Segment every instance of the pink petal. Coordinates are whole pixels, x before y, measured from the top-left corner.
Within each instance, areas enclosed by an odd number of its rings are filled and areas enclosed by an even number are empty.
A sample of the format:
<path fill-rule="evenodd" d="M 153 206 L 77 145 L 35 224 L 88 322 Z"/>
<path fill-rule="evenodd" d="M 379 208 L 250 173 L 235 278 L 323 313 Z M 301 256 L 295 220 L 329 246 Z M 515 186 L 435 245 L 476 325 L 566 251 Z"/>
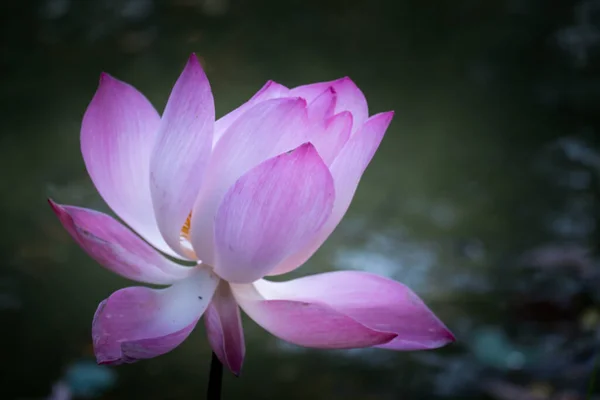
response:
<path fill-rule="evenodd" d="M 227 366 L 236 376 L 239 376 L 242 366 L 245 354 L 245 347 L 244 336 L 239 308 L 231 292 L 230 286 L 225 281 L 221 281 L 215 293 L 211 302 L 204 315 L 205 326 L 211 347 L 223 365 Z"/>
<path fill-rule="evenodd" d="M 313 122 L 319 122 L 324 123 L 325 119 L 327 119 L 333 116 L 336 105 L 336 101 L 337 97 L 336 93 L 333 87 L 328 87 L 326 90 L 309 103 L 308 107 L 308 111 L 309 119 Z"/>
<path fill-rule="evenodd" d="M 388 343 L 395 338 L 396 334 L 372 329 L 366 326 L 326 304 L 318 302 L 290 299 L 272 298 L 264 296 L 255 284 L 232 285 L 233 294 L 241 307 L 256 323 L 277 337 L 291 343 L 306 347 L 336 349 L 358 348 L 367 347 Z"/>
<path fill-rule="evenodd" d="M 315 235 L 329 216 L 334 199 L 333 181 L 329 171 L 311 144 L 305 144 L 291 152 L 283 154 L 266 161 L 250 171 L 237 181 L 226 194 L 218 210 L 215 220 L 215 239 L 216 257 L 215 272 L 227 281 L 237 283 L 248 283 L 260 278 L 267 273 L 287 256 L 299 250 Z"/>
<path fill-rule="evenodd" d="M 346 111 L 335 115 L 327 121 L 322 129 L 315 129 L 311 135 L 310 140 L 316 148 L 324 162 L 328 165 L 332 163 L 350 137 L 352 126 L 352 114 Z"/>
<path fill-rule="evenodd" d="M 219 280 L 208 268 L 197 269 L 194 275 L 165 289 L 151 289 L 143 287 L 130 287 L 117 291 L 99 305 L 92 324 L 92 337 L 97 361 L 102 364 L 114 364 L 129 363 L 142 359 L 151 358 L 169 352 L 183 342 L 191 332 L 210 302 Z"/>
<path fill-rule="evenodd" d="M 150 162 L 150 186 L 157 222 L 165 240 L 180 255 L 190 257 L 181 248 L 181 230 L 192 209 L 202 183 L 204 171 L 208 162 L 211 150 L 214 120 L 214 104 L 209 82 L 196 56 L 192 54 L 184 70 L 175 85 L 165 109 Z"/>
<path fill-rule="evenodd" d="M 273 81 L 268 81 L 251 99 L 234 110 L 217 120 L 214 126 L 214 130 L 213 147 L 229 127 L 244 113 L 260 102 L 271 99 L 286 97 L 289 91 L 290 90 L 286 87 Z"/>
<path fill-rule="evenodd" d="M 175 255 L 163 239 L 156 223 L 149 186 L 150 168 L 150 156 L 156 142 L 156 135 L 160 122 L 159 115 L 145 97 L 133 87 L 106 74 L 102 74 L 98 88 L 83 118 L 81 132 L 81 149 L 87 170 L 99 193 L 114 212 L 128 225 L 161 251 Z"/>
<path fill-rule="evenodd" d="M 270 272 L 270 275 L 278 275 L 292 271 L 308 260 L 329 236 L 338 225 L 348 208 L 364 171 L 374 155 L 393 116 L 393 112 L 387 112 L 372 116 L 363 126 L 360 130 L 349 139 L 330 166 L 331 172 L 334 178 L 336 198 L 331 216 L 320 231 L 307 246 L 288 258 Z"/>
<path fill-rule="evenodd" d="M 335 114 L 345 111 L 351 111 L 354 121 L 354 127 L 353 131 L 357 131 L 368 118 L 368 107 L 367 102 L 362 92 L 350 78 L 346 77 L 334 81 L 317 83 L 297 87 L 290 90 L 289 96 L 298 96 L 304 98 L 310 103 L 321 94 L 330 86 L 336 91 L 337 99 L 335 110 Z"/>
<path fill-rule="evenodd" d="M 189 276 L 194 272 L 194 268 L 184 267 L 169 260 L 141 239 L 120 223 L 108 215 L 92 210 L 69 206 L 58 205 L 49 199 L 50 205 L 65 228 L 82 248 L 95 260 L 108 269 L 122 276 L 136 281 L 154 284 L 169 284 Z"/>
<path fill-rule="evenodd" d="M 394 112 L 387 112 L 374 115 L 368 119 L 359 131 L 352 137 L 348 141 L 342 149 L 331 165 L 331 171 L 334 177 L 336 190 L 336 201 L 331 220 L 327 223 L 332 225 L 332 231 L 339 222 L 347 210 L 350 204 L 359 182 L 364 172 L 374 155 L 393 117 Z"/>
<path fill-rule="evenodd" d="M 310 276 L 285 282 L 273 282 L 261 280 L 254 283 L 255 288 L 261 297 L 265 298 L 267 303 L 284 301 L 312 305 L 326 306 L 347 317 L 375 331 L 395 334 L 388 342 L 375 344 L 379 347 L 396 350 L 414 350 L 438 348 L 454 341 L 454 336 L 444 325 L 410 289 L 398 282 L 369 273 L 354 271 L 339 271 Z M 254 319 L 257 312 L 259 318 L 266 318 L 259 314 L 265 311 L 266 307 L 257 311 L 251 308 L 259 308 L 255 303 L 251 303 L 249 315 Z M 240 300 L 240 304 L 247 313 L 248 303 Z M 282 321 L 283 315 L 267 316 Z M 297 327 L 301 322 L 289 322 Z M 282 315 L 285 311 L 278 310 Z"/>
<path fill-rule="evenodd" d="M 260 163 L 276 155 L 295 148 L 308 140 L 306 102 L 301 99 L 293 99 L 273 99 L 259 103 L 233 123 L 213 150 L 202 191 L 194 207 L 191 222 L 191 241 L 198 257 L 210 265 L 214 265 L 213 237 L 214 233 L 213 223 L 217 209 L 227 191 L 241 176 Z"/>

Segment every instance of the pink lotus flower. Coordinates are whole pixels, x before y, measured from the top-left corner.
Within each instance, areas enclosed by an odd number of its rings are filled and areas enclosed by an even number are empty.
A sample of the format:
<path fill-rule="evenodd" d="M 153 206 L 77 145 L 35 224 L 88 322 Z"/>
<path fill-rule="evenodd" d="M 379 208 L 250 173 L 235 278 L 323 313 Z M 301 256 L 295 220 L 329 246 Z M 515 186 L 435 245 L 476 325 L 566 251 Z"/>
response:
<path fill-rule="evenodd" d="M 100 303 L 93 320 L 92 335 L 98 363 L 119 364 L 153 357 L 169 352 L 185 340 L 203 314 L 210 345 L 223 364 L 237 375 L 242 367 L 245 349 L 239 306 L 265 330 L 290 343 L 315 348 L 348 348 L 377 347 L 395 350 L 433 349 L 454 341 L 452 334 L 410 289 L 395 281 L 364 272 L 347 271 L 326 273 L 278 283 L 262 279 L 268 275 L 279 275 L 300 267 L 320 246 L 339 223 L 347 209 L 363 173 L 374 154 L 392 118 L 392 111 L 368 117 L 367 103 L 361 91 L 347 78 L 289 89 L 271 81 L 243 105 L 216 121 L 211 87 L 196 57 L 192 55 L 173 89 L 162 117 L 142 94 L 129 85 L 102 73 L 97 91 L 84 116 L 81 131 L 81 148 L 87 170 L 103 199 L 132 230 L 105 214 L 87 209 L 50 203 L 63 225 L 79 245 L 104 267 L 126 278 L 145 283 L 170 286 L 162 290 L 136 286 L 119 290 Z M 163 255 L 194 262 L 193 268 L 174 261 Z"/>

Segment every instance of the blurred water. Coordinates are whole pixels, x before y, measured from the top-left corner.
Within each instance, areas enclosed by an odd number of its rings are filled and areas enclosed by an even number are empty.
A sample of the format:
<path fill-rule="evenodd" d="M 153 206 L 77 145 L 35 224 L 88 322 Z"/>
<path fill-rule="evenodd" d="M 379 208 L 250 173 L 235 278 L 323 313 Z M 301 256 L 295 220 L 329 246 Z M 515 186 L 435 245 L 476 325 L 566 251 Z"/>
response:
<path fill-rule="evenodd" d="M 393 109 L 397 114 L 377 155 L 365 175 L 346 219 L 314 258 L 291 276 L 336 269 L 368 270 L 398 279 L 413 288 L 455 333 L 459 343 L 437 352 L 395 353 L 376 350 L 334 351 L 306 350 L 280 342 L 246 319 L 247 358 L 241 378 L 225 377 L 225 398 L 268 399 L 584 399 L 591 379 L 599 335 L 598 198 L 600 170 L 600 85 L 598 41 L 600 2 L 522 0 L 433 2 L 431 8 L 416 0 L 341 1 L 109 0 L 5 0 L 0 6 L 2 28 L 0 104 L 3 126 L 0 138 L 0 162 L 3 215 L 0 248 L 0 338 L 4 346 L 0 367 L 1 399 L 45 398 L 74 361 L 90 356 L 90 322 L 98 302 L 129 283 L 93 263 L 63 231 L 44 200 L 50 196 L 61 202 L 107 211 L 86 174 L 79 151 L 79 124 L 103 70 L 140 88 L 160 110 L 190 51 L 199 53 L 210 78 L 219 116 L 244 101 L 269 78 L 290 86 L 350 75 L 366 93 L 372 113 Z M 114 387 L 97 399 L 171 399 L 202 398 L 211 353 L 200 326 L 178 350 L 156 359 L 112 369 L 119 376 Z"/>

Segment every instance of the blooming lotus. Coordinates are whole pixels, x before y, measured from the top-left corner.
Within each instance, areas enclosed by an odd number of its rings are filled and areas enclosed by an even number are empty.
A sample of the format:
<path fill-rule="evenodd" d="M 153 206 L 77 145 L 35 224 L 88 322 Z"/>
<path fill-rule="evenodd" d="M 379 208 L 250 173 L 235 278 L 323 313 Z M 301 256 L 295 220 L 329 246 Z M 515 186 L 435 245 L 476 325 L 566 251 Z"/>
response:
<path fill-rule="evenodd" d="M 118 290 L 99 304 L 92 323 L 93 344 L 98 363 L 112 364 L 128 363 L 165 354 L 184 341 L 203 315 L 210 346 L 221 362 L 238 375 L 246 352 L 239 308 L 258 324 L 277 337 L 300 346 L 339 349 L 373 347 L 395 350 L 435 349 L 454 340 L 452 334 L 409 288 L 392 280 L 361 271 L 329 272 L 283 282 L 268 281 L 263 277 L 284 274 L 301 266 L 321 245 L 344 216 L 363 173 L 374 154 L 392 118 L 392 112 L 368 116 L 367 101 L 357 86 L 348 78 L 290 88 L 270 81 L 243 105 L 216 121 L 212 91 L 196 55 L 192 55 L 174 86 L 161 117 L 146 98 L 132 86 L 102 73 L 98 88 L 82 119 L 81 149 L 87 170 L 100 195 L 128 227 L 110 216 L 96 211 L 49 202 L 64 227 L 88 254 L 106 268 L 126 278 L 143 283 L 168 286 L 160 289 L 137 286 Z"/>

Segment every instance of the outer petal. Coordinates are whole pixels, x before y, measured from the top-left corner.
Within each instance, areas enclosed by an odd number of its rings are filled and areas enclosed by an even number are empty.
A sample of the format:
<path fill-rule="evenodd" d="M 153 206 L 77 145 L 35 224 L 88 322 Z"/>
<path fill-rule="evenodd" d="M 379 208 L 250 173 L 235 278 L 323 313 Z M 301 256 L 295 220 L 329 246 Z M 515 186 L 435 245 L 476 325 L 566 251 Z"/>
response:
<path fill-rule="evenodd" d="M 236 121 L 217 144 L 212 154 L 202 191 L 194 207 L 191 223 L 191 241 L 198 257 L 210 265 L 214 265 L 213 240 L 214 228 L 213 223 L 217 209 L 228 189 L 245 173 L 260 163 L 276 155 L 294 148 L 307 141 L 307 121 L 306 102 L 301 99 L 274 99 L 259 103 Z"/>
<path fill-rule="evenodd" d="M 158 225 L 166 242 L 176 251 L 183 256 L 187 256 L 181 248 L 180 243 L 181 230 L 193 206 L 202 183 L 203 174 L 211 152 L 214 120 L 214 104 L 209 82 L 196 56 L 192 54 L 185 68 L 174 87 L 164 112 L 155 146 L 150 161 L 150 188 Z"/>
<path fill-rule="evenodd" d="M 260 296 L 268 300 L 264 303 L 287 301 L 329 307 L 339 313 L 375 331 L 396 334 L 387 343 L 377 343 L 379 347 L 396 350 L 409 350 L 430 349 L 443 346 L 455 340 L 453 335 L 444 325 L 409 288 L 395 281 L 364 272 L 350 271 L 339 271 L 310 276 L 286 282 L 271 282 L 264 280 L 257 281 L 254 285 Z M 249 307 L 252 318 L 258 311 L 252 309 L 262 307 L 266 310 L 266 306 L 258 306 L 254 303 L 241 300 L 240 303 L 245 310 Z M 300 320 L 293 325 L 302 325 Z M 271 318 L 284 318 L 278 315 Z M 259 314 L 259 318 L 265 318 Z"/>
<path fill-rule="evenodd" d="M 242 308 L 255 322 L 274 335 L 286 341 L 305 347 L 339 349 L 368 347 L 381 344 L 388 343 L 395 338 L 396 334 L 372 329 L 343 314 L 326 304 L 318 302 L 290 299 L 271 298 L 265 297 L 255 284 L 245 284 L 241 285 L 232 285 L 234 296 Z"/>
<path fill-rule="evenodd" d="M 349 140 L 340 152 L 331 165 L 331 171 L 334 177 L 337 195 L 333 213 L 331 220 L 327 223 L 333 225 L 331 229 L 335 228 L 347 210 L 350 204 L 359 182 L 364 172 L 374 155 L 393 117 L 394 112 L 387 112 L 374 115 L 363 125 L 359 132 Z"/>
<path fill-rule="evenodd" d="M 218 210 L 215 220 L 215 239 L 216 257 L 215 272 L 229 282 L 242 283 L 251 282 L 262 277 L 286 257 L 302 248 L 318 231 L 330 215 L 334 199 L 333 181 L 330 172 L 312 145 L 308 143 L 289 153 L 285 153 L 264 162 L 239 179 L 226 194 Z"/>
<path fill-rule="evenodd" d="M 341 150 L 350 137 L 352 126 L 352 114 L 347 111 L 338 114 L 326 121 L 324 127 L 321 129 L 316 129 L 314 130 L 310 140 L 316 148 L 324 162 L 328 165 L 330 165 Z"/>
<path fill-rule="evenodd" d="M 207 267 L 197 270 L 193 276 L 181 281 L 166 289 L 152 289 L 141 287 L 133 287 L 122 289 L 114 293 L 100 304 L 95 314 L 92 329 L 92 337 L 97 361 L 102 364 L 114 364 L 129 363 L 142 359 L 151 358 L 171 351 L 186 339 L 207 307 L 216 288 L 219 280 Z"/>
<path fill-rule="evenodd" d="M 169 284 L 189 276 L 194 273 L 195 268 L 185 267 L 170 261 L 120 223 L 108 215 L 92 210 L 69 206 L 61 206 L 49 200 L 51 206 L 65 228 L 75 240 L 89 255 L 106 268 L 122 276 L 136 281 L 154 284 Z"/>
<path fill-rule="evenodd" d="M 174 255 L 162 238 L 155 220 L 149 185 L 150 163 L 150 155 L 156 141 L 156 135 L 160 122 L 160 117 L 148 100 L 132 86 L 102 73 L 98 89 L 84 115 L 81 130 L 81 149 L 87 170 L 99 193 L 114 212 L 143 237 L 162 251 Z"/>
<path fill-rule="evenodd" d="M 331 172 L 334 177 L 336 196 L 332 214 L 326 223 L 320 231 L 307 246 L 288 258 L 273 270 L 269 275 L 276 275 L 290 272 L 308 260 L 334 230 L 341 220 L 349 206 L 362 175 L 375 153 L 393 116 L 393 111 L 375 115 L 366 122 L 360 131 L 351 137 L 334 160 L 330 167 Z"/>
<path fill-rule="evenodd" d="M 245 112 L 249 110 L 258 103 L 266 100 L 287 97 L 289 90 L 288 88 L 280 84 L 270 80 L 248 101 L 236 109 L 227 114 L 216 121 L 215 125 L 213 141 L 213 147 L 229 127 Z"/>
<path fill-rule="evenodd" d="M 204 315 L 204 319 L 209 342 L 213 350 L 218 357 L 222 364 L 226 365 L 236 376 L 239 376 L 245 355 L 245 347 L 244 336 L 239 308 L 231 292 L 230 286 L 225 281 L 221 281 L 209 306 Z"/>
<path fill-rule="evenodd" d="M 310 103 L 318 96 L 325 91 L 328 87 L 332 87 L 335 91 L 337 95 L 337 100 L 334 114 L 344 111 L 350 111 L 354 119 L 354 127 L 353 131 L 357 131 L 368 118 L 368 105 L 363 93 L 350 78 L 346 77 L 334 81 L 311 84 L 297 87 L 290 90 L 289 96 L 298 96 L 306 99 Z"/>

